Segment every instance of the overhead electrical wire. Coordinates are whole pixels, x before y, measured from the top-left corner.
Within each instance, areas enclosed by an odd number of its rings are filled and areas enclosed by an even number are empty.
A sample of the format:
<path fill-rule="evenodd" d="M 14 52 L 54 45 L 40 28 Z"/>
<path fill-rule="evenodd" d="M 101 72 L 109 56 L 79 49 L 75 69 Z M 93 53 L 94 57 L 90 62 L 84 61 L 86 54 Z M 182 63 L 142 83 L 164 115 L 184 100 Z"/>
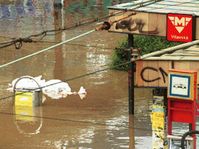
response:
<path fill-rule="evenodd" d="M 31 57 L 47 51 L 55 48 L 56 47 L 69 42 L 79 38 L 87 35 L 94 32 L 96 30 L 91 30 L 89 31 L 88 31 L 79 35 L 64 41 L 49 47 L 36 52 L 25 56 L 15 60 L 9 62 L 4 64 L 0 65 L 0 68 L 3 68 L 15 63 Z"/>
<path fill-rule="evenodd" d="M 46 35 L 50 35 L 47 33 L 54 32 L 60 32 L 71 29 L 84 25 L 85 25 L 99 21 L 103 20 L 104 19 L 112 17 L 122 13 L 124 13 L 128 11 L 135 11 L 134 9 L 138 9 L 138 8 L 147 6 L 160 1 L 164 1 L 162 0 L 149 0 L 138 3 L 137 3 L 134 5 L 138 7 L 133 7 L 133 9 L 130 9 L 126 8 L 122 9 L 119 11 L 115 13 L 108 15 L 102 16 L 104 17 L 99 17 L 94 19 L 92 18 L 82 22 L 78 22 L 74 25 L 69 27 L 56 29 L 48 30 L 46 30 L 40 33 L 28 36 L 28 37 L 23 38 L 19 38 L 15 39 L 16 38 L 9 38 L 13 40 L 9 41 L 8 41 L 0 43 L 0 48 L 4 48 L 12 45 L 16 45 L 15 46 L 16 49 L 20 49 L 22 47 L 22 43 L 38 42 L 38 41 L 43 39 Z M 42 36 L 41 39 L 37 40 L 31 39 L 34 38 L 39 37 Z M 164 8 L 160 7 L 162 8 L 153 8 L 159 10 Z M 174 4 L 171 6 L 176 6 L 180 4 Z M 184 2 L 181 4 L 186 3 L 188 2 Z M 6 37 L 4 38 L 8 38 L 10 37 Z M 4 37 L 2 36 L 0 36 L 0 37 Z"/>
<path fill-rule="evenodd" d="M 102 126 L 111 126 L 129 129 L 135 129 L 145 131 L 149 131 L 150 133 L 151 129 L 142 128 L 129 126 L 129 127 L 124 126 L 120 125 L 116 125 L 106 124 L 98 122 L 86 121 L 75 120 L 69 119 L 57 118 L 53 117 L 39 116 L 27 115 L 12 113 L 4 112 L 0 112 L 0 114 L 5 115 L 12 115 L 29 117 L 40 118 L 48 120 L 64 121 L 67 122 L 74 122 L 83 123 Z M 82 78 L 91 75 L 104 71 L 111 69 L 114 69 L 112 68 L 116 67 L 129 64 L 131 62 L 124 62 L 126 63 L 119 64 L 113 67 L 106 68 L 102 69 L 89 73 L 88 73 L 74 77 L 67 79 L 66 80 L 51 84 L 47 86 L 43 86 L 39 88 L 32 90 L 33 91 L 39 89 L 40 89 L 53 85 L 58 84 L 62 82 L 67 82 Z M 17 93 L 17 94 L 1 98 L 0 100 L 7 99 L 12 97 L 13 98 L 17 95 L 21 94 L 22 93 Z"/>
<path fill-rule="evenodd" d="M 115 125 L 102 123 L 98 122 L 88 121 L 78 120 L 68 119 L 53 117 L 41 116 L 27 115 L 12 113 L 4 112 L 0 112 L 0 114 L 5 115 L 9 115 L 13 116 L 14 115 L 18 116 L 19 114 L 19 116 L 30 117 L 41 119 L 52 120 L 61 121 L 70 122 L 74 122 L 89 124 L 103 126 L 111 126 L 129 129 L 139 129 L 145 131 L 150 131 L 151 133 L 151 129 L 142 128 L 129 126 L 129 127 L 124 126 L 120 125 Z M 125 124 L 127 124 L 126 122 Z"/>
<path fill-rule="evenodd" d="M 162 51 L 153 52 L 153 54 L 147 54 L 143 56 L 136 60 L 143 59 L 144 59 L 152 56 L 161 54 L 162 53 L 168 52 L 172 50 L 176 50 L 182 48 L 197 44 L 199 41 L 199 40 L 197 40 L 191 43 L 186 43 L 182 45 L 179 45 L 174 48 L 169 48 Z M 128 64 L 132 62 L 133 61 L 128 61 L 130 62 L 127 62 L 117 65 L 113 67 L 110 67 L 102 69 L 89 73 L 81 75 L 65 80 L 66 81 L 70 81 L 76 79 L 77 79 L 90 75 L 103 71 L 116 67 Z M 1 100 L 12 97 L 10 95 L 9 97 L 5 97 L 0 99 Z M 61 83 L 62 82 L 57 82 L 56 84 Z M 51 84 L 48 86 L 54 85 L 55 85 L 55 84 Z M 40 51 L 38 52 L 42 52 L 44 51 Z M 76 38 L 78 37 L 73 37 Z M 9 65 L 12 63 L 8 64 Z M 136 61 L 135 59 L 134 61 Z"/>
<path fill-rule="evenodd" d="M 99 17 L 94 19 L 92 18 L 82 22 L 77 22 L 76 24 L 69 27 L 56 29 L 46 30 L 40 33 L 28 36 L 29 37 L 21 38 L 10 38 L 13 40 L 0 43 L 0 49 L 3 48 L 8 47 L 14 45 L 16 49 L 20 49 L 22 47 L 23 43 L 28 43 L 37 42 L 41 40 L 50 33 L 60 32 L 71 29 L 81 26 L 96 22 L 112 17 L 117 15 L 120 14 L 124 13 L 128 11 L 133 11 L 135 10 L 130 10 L 127 8 L 125 8 L 115 13 L 109 14 L 111 15 L 106 15 L 102 17 Z M 143 1 L 142 3 L 134 4 L 138 7 L 133 8 L 135 9 L 149 5 L 163 0 L 147 0 L 149 1 Z M 36 40 L 34 38 L 40 38 Z M 131 15 L 127 16 L 130 17 Z M 157 7 L 156 9 L 158 9 Z M 160 9 L 162 9 L 161 7 Z M 134 15 L 133 13 L 132 15 Z"/>
<path fill-rule="evenodd" d="M 127 8 L 125 8 L 115 13 L 109 15 L 105 15 L 105 16 L 93 19 L 92 18 L 82 22 L 78 22 L 74 25 L 69 27 L 56 29 L 48 30 L 46 30 L 40 33 L 28 36 L 29 37 L 21 38 L 9 38 L 13 40 L 9 41 L 8 41 L 0 43 L 0 49 L 3 48 L 8 47 L 14 45 L 16 49 L 20 49 L 22 47 L 23 43 L 27 43 L 38 42 L 42 40 L 45 36 L 50 35 L 49 33 L 54 33 L 53 35 L 57 33 L 55 32 L 60 32 L 71 29 L 84 25 L 85 25 L 99 21 L 103 20 L 104 19 L 112 17 L 122 13 L 124 13 L 128 11 L 134 11 L 134 10 L 135 9 L 149 5 L 163 0 L 147 0 L 149 1 L 144 1 L 141 3 L 134 4 L 138 7 L 134 7 L 134 9 L 132 10 Z M 153 8 L 156 9 L 164 9 L 162 8 Z M 40 39 L 35 39 L 33 38 L 38 38 Z M 128 18 L 130 16 L 129 14 Z M 175 6 L 174 4 L 173 6 Z M 8 38 L 7 36 L 6 38 Z"/>
<path fill-rule="evenodd" d="M 38 42 L 38 41 L 43 39 L 47 34 L 47 33 L 52 32 L 62 31 L 66 29 L 60 29 L 58 30 L 48 30 L 43 32 L 39 34 L 28 36 L 30 37 L 24 38 L 14 39 L 13 41 L 9 42 L 0 43 L 0 45 L 4 45 L 2 46 L 0 46 L 0 48 L 6 47 L 10 46 L 14 44 L 16 49 L 20 49 L 22 45 L 22 42 Z M 83 121 L 67 119 L 56 118 L 48 117 L 43 117 L 27 115 L 20 115 L 23 116 L 39 118 L 47 119 L 51 120 L 66 121 L 72 122 L 85 123 L 91 123 L 97 125 L 107 126 L 108 125 L 107 124 L 96 122 L 87 121 Z M 97 70 L 97 71 L 81 75 L 65 80 L 65 81 L 69 81 L 77 79 L 91 75 L 97 73 L 110 69 L 112 68 L 105 68 L 103 69 Z M 151 131 L 151 129 L 137 128 L 129 126 L 130 127 L 126 127 L 119 125 L 111 125 L 109 124 L 108 126 L 112 126 L 125 128 L 129 128 L 138 129 L 146 131 Z M 18 114 L 12 113 L 0 112 L 0 114 L 9 115 L 16 115 Z M 32 40 L 33 37 L 39 37 L 40 35 L 40 39 L 37 41 Z M 14 96 L 12 94 L 12 96 L 1 98 L 0 100 L 5 99 L 12 97 Z M 121 65 L 125 65 L 131 63 L 129 62 L 128 62 L 124 64 L 119 64 Z M 55 84 L 50 84 L 53 85 Z"/>
<path fill-rule="evenodd" d="M 89 31 L 77 36 L 62 42 L 55 45 L 47 48 L 40 51 L 38 51 L 29 55 L 25 56 L 13 61 L 0 65 L 0 69 L 1 68 L 8 66 L 17 62 L 33 56 L 39 54 L 48 50 L 56 47 L 60 45 L 64 44 L 73 40 L 89 34 L 95 31 L 96 30 L 91 30 Z M 38 34 L 28 36 L 27 38 L 21 38 L 17 40 L 12 41 L 10 44 L 11 44 L 14 42 L 16 46 L 16 42 L 19 42 L 19 47 L 23 46 L 22 45 L 22 40 L 26 41 L 27 42 L 32 42 L 31 40 L 32 37 L 36 37 L 42 35 L 46 35 L 47 32 L 51 32 L 60 31 L 60 29 L 56 30 L 48 30 Z M 113 14 L 100 18 L 101 19 L 103 19 L 113 16 L 120 14 L 121 13 L 125 13 L 122 11 L 118 12 L 117 12 Z M 103 71 L 107 69 L 110 69 L 108 68 L 107 68 L 103 70 L 101 70 L 87 74 L 86 74 L 82 76 L 78 76 L 78 78 L 81 77 L 95 73 Z M 9 42 L 5 42 L 2 44 L 5 44 L 7 48 L 8 45 L 6 45 L 7 44 L 9 44 Z M 87 22 L 82 24 L 80 25 L 83 25 L 89 23 Z M 76 25 L 77 26 L 72 26 L 71 28 L 78 26 Z M 95 22 L 100 19 L 96 19 L 98 20 L 93 21 Z M 4 98 L 0 99 L 1 100 L 6 98 Z"/>
<path fill-rule="evenodd" d="M 57 44 L 53 46 L 42 50 L 32 54 L 26 56 L 18 59 L 14 61 L 12 61 L 2 65 L 0 65 L 0 68 L 2 68 L 17 62 L 30 57 L 46 51 L 55 47 L 56 46 L 60 46 L 58 45 L 64 44 L 70 41 L 78 38 L 93 32 L 96 30 L 92 30 L 90 31 L 89 31 L 78 36 L 72 38 L 63 42 Z M 70 80 L 76 79 L 89 75 L 97 73 L 103 71 L 110 69 L 111 68 L 104 68 L 106 69 L 102 69 L 97 71 L 82 75 L 69 79 L 65 80 L 67 81 L 71 81 Z M 41 35 L 45 34 L 44 35 L 48 32 L 52 32 L 57 31 L 59 30 L 48 30 L 46 31 L 45 31 L 41 33 L 35 35 L 31 35 L 26 39 L 29 39 L 31 37 L 36 37 L 40 35 Z M 5 97 L 0 99 L 0 100 L 12 97 L 10 95 L 9 97 Z M 118 12 L 113 15 L 113 16 L 119 14 L 124 12 Z M 125 65 L 129 63 L 131 62 L 126 62 Z M 106 16 L 109 17 L 110 17 L 110 15 Z M 120 64 L 120 65 L 124 65 L 124 64 Z M 60 82 L 56 83 L 57 84 Z M 54 85 L 53 83 L 52 85 Z"/>
<path fill-rule="evenodd" d="M 13 61 L 11 61 L 7 63 L 0 65 L 0 68 L 6 67 L 10 65 L 20 61 L 28 58 L 41 53 L 54 48 L 63 44 L 67 43 L 71 41 L 79 38 L 89 34 L 95 31 L 96 31 L 96 29 L 92 29 L 94 30 L 91 30 L 77 36 L 64 41 L 52 46 L 41 50 L 26 56 L 20 58 Z M 28 36 L 30 37 L 24 38 L 20 38 L 11 42 L 12 43 L 6 42 L 2 43 L 4 44 L 3 47 L 6 47 L 11 45 L 14 44 L 16 49 L 20 49 L 22 47 L 22 43 L 25 42 L 33 42 L 32 37 L 36 37 L 42 35 L 44 35 L 41 38 L 42 40 L 45 35 L 46 37 L 47 32 L 53 32 L 56 30 L 49 30 L 45 31 L 41 33 L 33 35 Z M 119 13 L 120 13 L 122 12 L 118 12 L 113 15 L 115 15 Z M 131 14 L 131 15 L 135 15 L 133 14 L 135 13 Z M 130 16 L 129 14 L 128 16 Z M 35 40 L 34 42 L 36 42 Z M 110 18 L 110 15 L 109 16 Z"/>
<path fill-rule="evenodd" d="M 125 13 L 122 11 L 109 15 L 105 15 L 105 16 L 93 19 L 87 19 L 87 20 L 82 22 L 78 22 L 78 23 L 69 27 L 62 28 L 56 29 L 47 30 L 40 32 L 40 33 L 28 36 L 29 37 L 20 38 L 14 39 L 16 38 L 9 38 L 13 40 L 9 41 L 1 42 L 0 45 L 0 49 L 3 48 L 8 47 L 12 45 L 14 45 L 16 49 L 20 49 L 22 47 L 23 43 L 29 43 L 41 41 L 45 36 L 50 35 L 52 35 L 48 33 L 52 33 L 56 34 L 56 32 L 60 32 L 68 30 L 81 26 L 89 24 L 96 22 L 101 21 L 107 18 L 118 15 L 118 14 Z M 38 38 L 40 39 L 37 39 Z"/>
<path fill-rule="evenodd" d="M 123 128 L 130 129 L 136 129 L 146 131 L 151 131 L 151 129 L 140 128 L 136 127 L 132 127 L 130 126 L 128 127 L 120 125 L 116 125 L 106 124 L 98 122 L 86 121 L 75 120 L 69 119 L 58 118 L 50 117 L 45 117 L 41 116 L 41 117 L 39 116 L 27 115 L 12 113 L 4 112 L 0 112 L 0 114 L 5 115 L 14 115 L 19 116 L 17 115 L 28 117 L 40 118 L 50 120 L 64 121 L 71 122 L 85 123 L 90 124 L 88 123 L 101 126 L 111 126 Z M 114 68 L 115 67 L 110 67 L 108 68 L 100 69 L 100 70 L 85 74 L 71 78 L 65 80 L 64 82 L 69 81 L 70 81 L 82 78 L 87 76 L 92 75 L 96 73 L 103 72 L 101 71 L 106 71 L 106 70 Z M 22 93 L 17 93 L 17 94 L 9 96 L 2 98 L 0 100 L 6 99 L 12 97 L 13 97 L 14 99 L 15 95 L 21 94 Z M 125 62 L 125 63 L 117 65 L 118 66 L 129 64 L 131 62 Z M 58 82 L 53 84 L 47 85 L 49 86 L 54 85 L 62 82 Z M 40 89 L 48 86 L 44 86 L 42 87 L 38 89 Z M 36 88 L 35 90 L 37 90 Z"/>
<path fill-rule="evenodd" d="M 51 32 L 55 32 L 62 31 L 74 28 L 75 27 L 77 27 L 77 25 L 69 28 L 60 29 L 56 30 L 47 30 L 42 32 L 38 34 L 27 36 L 29 37 L 23 38 L 13 39 L 12 41 L 4 42 L 5 43 L 0 43 L 0 48 L 4 48 L 12 45 L 16 45 L 15 46 L 16 49 L 20 49 L 22 46 L 23 41 L 24 43 L 37 42 L 43 39 L 47 34 Z M 99 123 L 98 122 L 82 121 L 66 119 L 55 118 L 49 117 L 43 117 L 27 115 L 21 115 L 23 116 L 34 117 L 38 118 L 42 118 L 52 120 L 66 121 L 82 123 L 90 123 L 98 125 L 103 125 L 107 126 L 107 124 Z M 88 73 L 74 77 L 67 79 L 63 82 L 70 81 L 78 79 L 91 75 L 104 71 L 109 70 L 107 69 L 111 69 L 114 67 L 110 67 L 102 69 L 89 73 Z M 51 48 L 47 48 L 46 50 L 39 51 L 35 53 L 34 52 L 31 56 L 38 54 L 45 51 L 49 50 Z M 9 62 L 9 63 L 1 65 L 0 68 L 2 68 L 11 64 L 16 63 L 14 62 Z M 0 114 L 9 115 L 15 115 L 17 114 L 13 113 L 0 112 Z M 129 127 L 127 128 L 139 129 L 147 131 L 151 131 L 151 129 L 149 130 L 150 129 L 137 128 L 133 127 Z M 96 30 L 92 30 L 78 36 L 83 36 L 88 34 L 89 33 L 93 32 Z M 14 95 L 10 96 L 9 96 L 1 98 L 0 100 L 6 99 L 12 97 L 16 96 Z M 125 62 L 125 63 L 117 65 L 118 66 L 126 65 L 130 63 L 131 62 Z M 28 58 L 30 56 L 24 57 L 19 59 L 18 61 Z M 37 41 L 32 39 L 37 37 L 39 37 L 41 38 Z M 79 24 L 78 26 L 87 24 L 92 22 L 86 22 L 88 23 Z M 109 126 L 123 127 L 124 129 L 124 126 L 111 125 Z M 69 41 L 71 41 L 71 39 L 68 40 L 63 42 L 67 43 Z M 58 81 L 58 83 L 47 85 L 49 86 L 54 85 L 59 83 Z M 46 87 L 48 86 L 44 86 L 39 89 Z M 77 38 L 78 37 L 74 37 L 73 40 Z M 59 43 L 55 45 L 58 45 L 62 43 Z M 112 16 L 107 16 L 110 17 Z M 121 13 L 120 11 L 119 13 Z M 95 20 L 94 22 L 96 22 Z"/>
<path fill-rule="evenodd" d="M 4 112 L 0 112 L 0 114 L 5 115 L 10 115 L 30 117 L 38 118 L 38 119 L 40 118 L 48 120 L 64 121 L 67 122 L 75 122 L 95 125 L 104 126 L 118 127 L 120 128 L 131 129 L 140 130 L 148 132 L 148 131 L 151 132 L 151 129 L 143 128 L 128 126 L 128 127 L 120 125 L 115 125 L 114 123 L 114 125 L 97 122 L 89 121 L 84 121 L 69 119 L 51 117 L 43 116 L 39 116 L 27 115 L 12 113 Z M 74 77 L 64 80 L 64 82 L 68 82 L 71 81 L 92 75 L 100 72 L 105 71 L 109 69 L 113 69 L 114 67 L 111 67 L 102 69 L 89 73 L 88 73 Z M 15 95 L 21 94 L 22 93 L 18 93 L 18 94 L 13 95 L 1 98 L 0 100 L 7 99 L 13 97 L 14 99 Z M 115 67 L 125 65 L 129 64 L 131 62 L 124 62 L 126 63 L 119 64 L 115 66 Z M 58 82 L 53 84 L 47 85 L 49 86 L 54 85 L 62 82 Z M 45 86 L 38 88 L 41 89 L 45 87 L 46 87 L 48 86 Z M 36 88 L 35 90 L 37 90 Z"/>
<path fill-rule="evenodd" d="M 127 65 L 131 63 L 129 60 L 128 62 L 126 62 L 110 67 L 108 67 L 101 69 L 88 73 L 80 75 L 70 78 L 63 80 L 59 82 L 54 83 L 44 86 L 42 86 L 28 91 L 34 91 L 39 89 L 43 89 L 43 88 L 51 86 L 62 83 L 63 82 L 67 82 L 75 80 L 86 77 L 91 75 L 95 75 L 94 74 L 102 72 L 107 70 L 112 69 L 116 67 Z M 11 95 L 4 97 L 0 98 L 0 101 L 3 100 L 13 97 L 14 99 L 15 95 L 19 95 L 23 93 L 16 93 L 18 94 Z M 108 65 L 104 65 L 104 67 L 106 66 Z"/>

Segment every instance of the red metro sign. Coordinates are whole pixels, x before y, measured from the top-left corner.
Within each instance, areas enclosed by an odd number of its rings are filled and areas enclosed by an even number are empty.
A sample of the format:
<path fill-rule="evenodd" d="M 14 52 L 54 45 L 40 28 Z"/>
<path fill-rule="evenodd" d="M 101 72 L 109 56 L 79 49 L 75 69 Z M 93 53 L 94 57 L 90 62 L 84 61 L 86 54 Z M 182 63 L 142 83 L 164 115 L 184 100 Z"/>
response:
<path fill-rule="evenodd" d="M 173 14 L 169 13 L 168 15 L 167 13 L 167 40 L 171 41 L 188 42 L 192 41 L 193 39 L 193 16 L 191 15 L 177 14 Z"/>

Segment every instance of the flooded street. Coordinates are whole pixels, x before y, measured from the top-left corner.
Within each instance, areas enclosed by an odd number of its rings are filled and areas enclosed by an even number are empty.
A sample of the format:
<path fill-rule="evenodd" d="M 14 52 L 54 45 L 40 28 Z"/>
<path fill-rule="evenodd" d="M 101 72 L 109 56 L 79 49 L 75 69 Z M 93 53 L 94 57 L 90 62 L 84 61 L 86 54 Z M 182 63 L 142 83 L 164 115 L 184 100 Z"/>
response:
<path fill-rule="evenodd" d="M 121 39 L 126 39 L 126 35 L 111 33 L 104 31 L 99 32 L 95 32 L 62 45 L 1 68 L 0 75 L 0 139 L 0 149 L 100 149 L 121 149 L 125 148 L 134 149 L 151 149 L 151 125 L 149 111 L 152 96 L 151 90 L 139 88 L 135 91 L 136 101 L 136 111 L 134 116 L 128 114 L 128 73 L 109 69 L 104 71 L 93 73 L 94 72 L 106 68 L 111 61 L 111 55 L 114 48 Z M 53 7 L 53 1 L 49 0 L 12 0 L 10 1 L 0 1 L 0 41 L 3 42 L 9 41 L 14 38 L 21 38 L 40 33 L 46 30 L 51 30 L 68 27 L 80 24 L 88 19 L 92 20 L 107 15 L 108 11 L 105 6 L 128 1 L 111 0 L 101 3 L 101 1 L 87 0 L 67 1 L 63 9 Z M 7 91 L 8 85 L 14 79 L 24 75 L 37 76 L 41 75 L 44 80 L 59 79 L 68 83 L 73 91 L 78 91 L 81 86 L 85 88 L 87 92 L 86 98 L 80 99 L 79 95 L 71 95 L 63 99 L 56 100 L 47 97 L 43 105 L 39 107 L 15 107 L 12 93 Z M 30 54 L 34 53 L 63 41 L 67 40 L 94 29 L 97 23 L 91 23 L 86 25 L 76 27 L 72 29 L 60 32 L 52 33 L 43 37 L 34 37 L 37 42 L 27 43 L 23 43 L 21 49 L 15 49 L 14 45 L 0 49 L 0 65 L 3 65 Z M 29 116 L 23 116 L 24 113 Z"/>

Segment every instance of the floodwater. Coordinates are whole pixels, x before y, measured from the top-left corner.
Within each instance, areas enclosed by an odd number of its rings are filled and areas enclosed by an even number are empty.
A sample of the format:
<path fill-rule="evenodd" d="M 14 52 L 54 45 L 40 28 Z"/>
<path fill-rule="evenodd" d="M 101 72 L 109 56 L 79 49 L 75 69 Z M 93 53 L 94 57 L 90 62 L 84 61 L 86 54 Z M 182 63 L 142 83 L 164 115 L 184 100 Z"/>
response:
<path fill-rule="evenodd" d="M 125 148 L 134 149 L 151 149 L 151 125 L 149 113 L 149 109 L 151 102 L 151 90 L 143 89 L 136 89 L 135 95 L 136 97 L 136 111 L 134 116 L 128 114 L 128 73 L 112 70 L 107 70 L 95 73 L 89 75 L 85 75 L 107 67 L 110 62 L 111 55 L 114 48 L 120 40 L 126 38 L 126 35 L 115 34 L 104 31 L 94 32 L 86 36 L 77 39 L 60 46 L 19 61 L 3 66 L 3 65 L 61 42 L 89 31 L 95 28 L 96 23 L 92 23 L 61 32 L 51 33 L 40 40 L 42 37 L 35 37 L 36 43 L 23 43 L 21 49 L 15 49 L 14 45 L 0 49 L 0 99 L 0 149 L 99 149 L 121 149 Z M 9 41 L 14 38 L 26 37 L 47 30 L 69 27 L 89 19 L 92 20 L 107 15 L 107 11 L 106 6 L 118 3 L 126 2 L 117 0 L 102 1 L 98 0 L 70 0 L 66 1 L 64 9 L 54 8 L 52 0 L 1 0 L 0 9 L 0 41 L 3 42 Z M 14 79 L 25 75 L 36 76 L 42 75 L 42 78 L 47 80 L 54 79 L 59 79 L 65 81 L 69 84 L 73 91 L 78 91 L 81 85 L 87 90 L 87 94 L 86 98 L 82 100 L 78 95 L 72 95 L 60 100 L 55 100 L 47 98 L 42 106 L 33 108 L 29 107 L 25 108 L 14 106 L 13 94 L 7 91 L 8 84 Z"/>

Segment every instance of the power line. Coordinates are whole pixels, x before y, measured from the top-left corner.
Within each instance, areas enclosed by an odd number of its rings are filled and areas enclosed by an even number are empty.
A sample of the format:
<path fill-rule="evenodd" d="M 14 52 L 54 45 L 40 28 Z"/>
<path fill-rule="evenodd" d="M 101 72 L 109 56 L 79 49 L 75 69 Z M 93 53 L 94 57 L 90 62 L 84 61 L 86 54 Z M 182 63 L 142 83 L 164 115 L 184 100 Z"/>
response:
<path fill-rule="evenodd" d="M 78 25 L 73 26 L 66 28 L 62 28 L 54 30 L 46 30 L 40 33 L 28 36 L 28 37 L 23 38 L 19 38 L 15 39 L 11 38 L 13 40 L 9 41 L 8 41 L 0 43 L 0 48 L 4 48 L 12 45 L 16 45 L 15 46 L 16 49 L 20 49 L 22 47 L 23 43 L 29 43 L 41 41 L 44 37 L 48 35 L 53 35 L 48 33 L 52 33 L 52 31 L 55 35 L 56 34 L 63 31 L 67 30 L 83 25 L 87 24 L 87 21 L 86 23 L 82 23 Z M 40 39 L 35 39 L 35 38 L 39 38 Z"/>
<path fill-rule="evenodd" d="M 132 62 L 129 61 L 127 62 L 123 62 L 125 63 L 119 64 L 114 66 L 101 69 L 100 69 L 96 71 L 80 75 L 79 75 L 75 77 L 69 78 L 65 80 L 58 82 L 54 83 L 44 86 L 39 87 L 34 89 L 30 89 L 29 91 L 35 91 L 39 89 L 43 89 L 43 88 L 51 86 L 62 83 L 63 82 L 67 82 L 75 80 L 86 77 L 92 75 L 97 74 L 95 73 L 99 73 L 110 69 L 115 69 L 113 68 L 129 64 Z M 19 95 L 23 93 L 18 93 L 14 95 L 10 95 L 5 97 L 0 98 L 0 100 L 3 100 L 13 97 L 14 99 L 15 95 Z M 108 65 L 103 65 L 106 66 Z"/>
<path fill-rule="evenodd" d="M 0 43 L 0 48 L 3 48 L 8 47 L 12 45 L 15 45 L 16 50 L 21 48 L 23 43 L 26 43 L 37 42 L 43 39 L 46 36 L 51 34 L 48 34 L 53 32 L 55 34 L 56 34 L 55 32 L 60 32 L 71 29 L 76 28 L 76 27 L 92 23 L 108 18 L 115 16 L 119 14 L 124 13 L 128 11 L 135 11 L 135 9 L 137 9 L 141 7 L 146 7 L 144 6 L 150 5 L 157 2 L 161 1 L 163 0 L 149 0 L 147 1 L 142 1 L 144 2 L 134 4 L 136 7 L 132 10 L 127 9 L 129 8 L 125 8 L 120 11 L 109 15 L 105 15 L 105 16 L 93 19 L 93 18 L 87 20 L 82 22 L 78 22 L 74 25 L 70 27 L 57 29 L 47 30 L 44 31 L 40 33 L 23 38 L 18 38 L 16 39 L 10 38 L 13 39 L 13 40 L 2 43 Z M 160 7 L 162 8 L 153 8 L 159 10 L 164 8 Z M 177 4 L 173 4 L 172 6 L 177 6 Z M 36 40 L 33 39 L 36 38 L 40 38 Z M 188 2 L 183 2 L 186 3 Z M 133 13 L 132 15 L 134 15 Z"/>
<path fill-rule="evenodd" d="M 52 46 L 36 52 L 29 55 L 27 55 L 18 59 L 17 59 L 13 61 L 11 61 L 7 63 L 0 65 L 0 68 L 3 68 L 15 63 L 31 57 L 47 51 L 52 49 L 61 45 L 69 42 L 79 38 L 87 35 L 94 32 L 96 30 L 91 30 L 89 31 L 88 31 L 84 33 L 69 39 L 64 41 Z"/>
<path fill-rule="evenodd" d="M 123 128 L 130 129 L 138 129 L 144 131 L 150 131 L 151 133 L 151 129 L 142 128 L 129 126 L 129 127 L 124 126 L 120 125 L 117 125 L 113 124 L 115 125 L 108 124 L 97 122 L 90 121 L 74 120 L 70 119 L 56 118 L 54 117 L 40 116 L 27 115 L 12 113 L 4 112 L 0 112 L 0 114 L 5 115 L 18 116 L 31 117 L 40 119 L 53 120 L 57 121 L 72 122 L 79 123 L 96 125 L 103 126 L 111 126 Z M 125 124 L 127 124 L 126 122 Z"/>
<path fill-rule="evenodd" d="M 182 47 L 184 48 L 185 47 L 196 44 L 199 41 L 195 41 L 191 43 L 186 43 L 182 45 L 179 45 L 174 48 L 169 48 L 162 51 L 158 51 L 157 53 L 157 51 L 149 54 L 147 54 L 137 59 L 125 62 L 114 66 L 101 69 L 97 70 L 96 71 L 84 74 L 74 77 L 58 82 L 37 88 L 36 88 L 32 90 L 29 91 L 34 91 L 40 89 L 50 86 L 55 85 L 60 83 L 74 80 L 78 79 L 91 75 L 104 71 L 111 69 L 118 68 L 116 67 L 127 65 L 134 61 L 134 62 L 141 59 L 145 59 L 152 56 L 162 54 L 160 53 L 165 53 L 167 50 L 167 52 L 173 50 L 180 49 Z M 14 96 L 12 95 L 13 96 L 9 96 L 1 98 L 0 99 L 1 100 L 6 99 Z M 103 67 L 104 67 L 108 65 L 104 65 Z M 90 31 L 93 32 L 93 30 Z M 41 53 L 40 50 L 39 53 Z M 85 32 L 88 33 L 90 32 Z M 76 38 L 78 37 L 73 37 Z"/>
<path fill-rule="evenodd" d="M 20 49 L 22 47 L 23 43 L 29 43 L 41 41 L 44 37 L 48 35 L 52 35 L 53 34 L 48 34 L 50 33 L 54 33 L 53 35 L 66 30 L 74 29 L 74 28 L 85 25 L 100 21 L 101 20 L 103 20 L 110 17 L 115 16 L 121 13 L 124 13 L 122 12 L 116 12 L 116 13 L 109 15 L 105 15 L 105 16 L 94 19 L 88 19 L 82 22 L 79 22 L 74 25 L 73 25 L 69 27 L 62 28 L 56 29 L 46 30 L 40 33 L 28 36 L 28 37 L 23 38 L 19 38 L 15 39 L 16 38 L 10 38 L 12 39 L 11 41 L 7 41 L 0 43 L 0 49 L 3 48 L 8 47 L 12 45 L 16 45 L 15 46 L 16 49 Z M 40 39 L 35 39 L 35 38 L 39 38 Z"/>
<path fill-rule="evenodd" d="M 104 16 L 105 17 L 101 17 L 94 19 L 87 19 L 87 20 L 83 22 L 79 22 L 76 24 L 70 27 L 64 28 L 54 29 L 50 30 L 46 30 L 40 33 L 28 36 L 28 37 L 23 38 L 19 38 L 15 39 L 16 38 L 10 38 L 13 40 L 9 41 L 8 41 L 0 43 L 0 48 L 3 48 L 8 47 L 12 45 L 16 45 L 15 46 L 16 49 L 20 49 L 22 47 L 23 43 L 29 43 L 41 41 L 45 36 L 50 35 L 49 33 L 54 33 L 55 35 L 57 31 L 58 33 L 63 31 L 75 28 L 79 26 L 80 26 L 96 22 L 100 20 L 101 20 L 112 17 L 113 16 L 115 16 L 121 13 L 125 13 L 122 11 L 118 11 L 120 12 L 117 12 L 113 14 Z M 136 8 L 142 7 L 144 6 L 142 5 L 141 5 Z M 134 13 L 133 13 L 129 15 L 128 16 L 128 17 L 132 15 L 134 15 Z M 34 38 L 40 38 L 36 40 Z M 125 12 L 127 11 L 126 9 Z"/>
<path fill-rule="evenodd" d="M 7 115 L 15 115 L 19 116 L 17 115 L 28 117 L 40 118 L 50 120 L 62 121 L 69 122 L 75 122 L 88 124 L 92 124 L 102 126 L 111 126 L 123 128 L 130 129 L 136 129 L 144 131 L 150 131 L 151 133 L 151 129 L 146 129 L 142 128 L 134 127 L 129 126 L 129 127 L 118 125 L 104 124 L 104 123 L 88 121 L 82 121 L 78 120 L 66 119 L 50 117 L 37 116 L 29 115 L 25 115 L 13 113 L 4 112 L 0 112 L 0 114 Z M 81 75 L 71 78 L 68 79 L 63 82 L 70 81 L 82 78 L 87 76 L 92 75 L 96 73 L 103 72 L 101 71 L 106 71 L 106 70 L 114 68 L 114 67 L 108 67 L 110 68 L 106 68 L 98 70 L 94 72 L 89 73 Z M 127 63 L 120 64 L 116 66 L 115 67 L 117 67 L 123 65 L 129 64 L 131 62 L 125 62 Z M 0 99 L 1 100 L 5 99 L 16 96 L 14 95 L 6 97 Z M 57 84 L 62 82 L 58 82 L 53 84 L 47 85 L 49 86 Z M 40 87 L 43 88 L 48 86 L 43 86 L 45 87 Z"/>

